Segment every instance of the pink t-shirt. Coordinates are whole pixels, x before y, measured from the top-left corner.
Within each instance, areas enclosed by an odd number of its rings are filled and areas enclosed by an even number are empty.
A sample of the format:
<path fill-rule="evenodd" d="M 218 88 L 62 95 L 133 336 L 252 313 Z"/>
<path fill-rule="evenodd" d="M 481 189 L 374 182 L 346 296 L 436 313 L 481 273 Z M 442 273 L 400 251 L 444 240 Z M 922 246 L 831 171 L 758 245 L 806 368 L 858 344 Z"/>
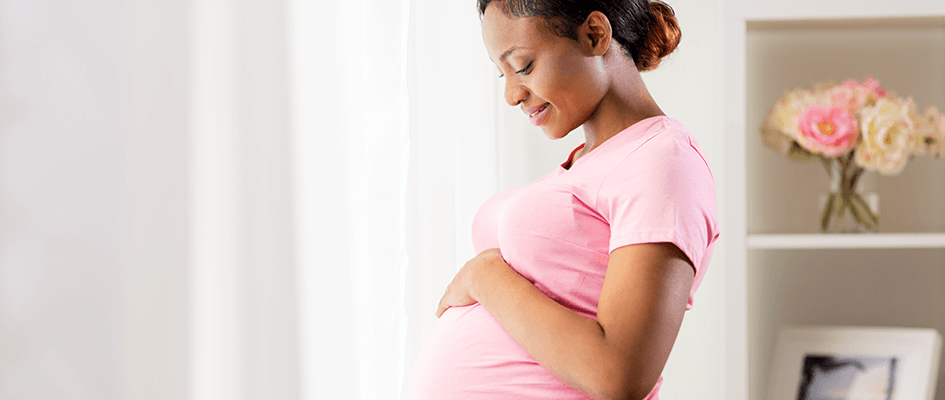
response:
<path fill-rule="evenodd" d="M 681 124 L 667 117 L 654 117 L 639 122 L 606 141 L 566 169 L 562 167 L 531 184 L 500 193 L 483 204 L 473 222 L 473 244 L 477 253 L 490 248 L 499 248 L 506 261 L 518 272 L 551 298 L 581 315 L 596 319 L 597 306 L 611 250 L 632 244 L 672 242 L 686 254 L 696 268 L 688 305 L 691 309 L 694 294 L 703 278 L 718 235 L 715 188 L 712 175 L 698 145 Z M 420 353 L 413 375 L 411 400 L 432 400 L 453 399 L 472 400 L 587 399 L 583 395 L 558 379 L 541 366 L 513 339 L 483 306 L 451 307 L 441 316 Z M 647 399 L 657 399 L 661 378 Z"/>

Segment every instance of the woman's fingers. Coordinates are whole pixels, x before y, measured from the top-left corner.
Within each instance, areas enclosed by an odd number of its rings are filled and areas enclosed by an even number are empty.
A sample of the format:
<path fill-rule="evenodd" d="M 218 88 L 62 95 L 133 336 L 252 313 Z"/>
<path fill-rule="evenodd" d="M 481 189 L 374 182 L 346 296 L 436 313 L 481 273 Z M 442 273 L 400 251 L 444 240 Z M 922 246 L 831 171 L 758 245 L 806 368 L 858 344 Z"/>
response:
<path fill-rule="evenodd" d="M 436 313 L 436 317 L 438 318 L 448 309 L 455 306 L 468 306 L 476 303 L 476 300 L 469 296 L 467 292 L 461 290 L 457 291 L 455 283 L 448 286 L 445 294 L 441 298 Z"/>
<path fill-rule="evenodd" d="M 472 295 L 472 291 L 477 274 L 480 274 L 483 268 L 494 267 L 496 263 L 500 263 L 508 268 L 498 249 L 489 249 L 482 252 L 464 265 L 457 273 L 454 277 L 452 282 L 448 285 L 443 296 L 441 298 L 435 315 L 438 319 L 446 309 L 456 306 L 468 306 L 476 303 L 477 299 Z"/>
<path fill-rule="evenodd" d="M 435 314 L 437 318 L 441 317 L 441 315 L 451 306 L 446 305 L 442 299 L 441 300 L 437 309 L 436 314 Z"/>

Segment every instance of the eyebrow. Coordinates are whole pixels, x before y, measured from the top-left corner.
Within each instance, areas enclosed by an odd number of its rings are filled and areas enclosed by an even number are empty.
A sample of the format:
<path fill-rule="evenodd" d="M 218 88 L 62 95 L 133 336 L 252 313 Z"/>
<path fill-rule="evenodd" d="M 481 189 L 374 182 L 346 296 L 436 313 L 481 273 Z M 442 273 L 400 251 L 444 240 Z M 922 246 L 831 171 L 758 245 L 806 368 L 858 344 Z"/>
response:
<path fill-rule="evenodd" d="M 505 51 L 499 58 L 500 62 L 505 62 L 506 58 L 512 53 L 516 50 L 523 49 L 526 47 L 514 46 Z"/>

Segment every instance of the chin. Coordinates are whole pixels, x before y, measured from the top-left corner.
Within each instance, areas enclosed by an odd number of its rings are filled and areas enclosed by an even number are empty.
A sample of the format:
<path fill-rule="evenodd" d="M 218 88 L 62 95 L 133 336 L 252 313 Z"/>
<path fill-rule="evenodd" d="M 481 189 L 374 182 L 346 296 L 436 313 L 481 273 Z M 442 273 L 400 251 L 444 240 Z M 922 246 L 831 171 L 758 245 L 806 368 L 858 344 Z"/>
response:
<path fill-rule="evenodd" d="M 545 125 L 540 127 L 544 134 L 549 138 L 553 140 L 557 140 L 565 138 L 567 136 L 577 128 L 571 129 L 563 128 L 559 126 L 558 127 Z"/>
<path fill-rule="evenodd" d="M 555 129 L 554 127 L 542 126 L 541 128 L 543 133 L 549 138 L 553 140 L 558 140 L 564 138 L 570 132 L 563 132 L 559 129 Z"/>

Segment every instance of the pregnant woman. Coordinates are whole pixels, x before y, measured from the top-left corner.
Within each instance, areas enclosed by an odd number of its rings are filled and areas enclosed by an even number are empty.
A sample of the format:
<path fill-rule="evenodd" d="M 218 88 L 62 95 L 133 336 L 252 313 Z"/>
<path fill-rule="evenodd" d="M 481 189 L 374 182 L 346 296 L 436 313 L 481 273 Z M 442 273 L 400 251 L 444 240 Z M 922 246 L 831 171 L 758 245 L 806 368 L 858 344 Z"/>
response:
<path fill-rule="evenodd" d="M 683 319 L 709 263 L 718 234 L 713 176 L 697 143 L 680 123 L 666 116 L 647 91 L 639 72 L 655 68 L 677 45 L 681 34 L 671 7 L 661 2 L 642 0 L 479 0 L 483 38 L 489 55 L 505 84 L 504 96 L 509 105 L 520 108 L 551 139 L 562 138 L 581 126 L 586 140 L 559 167 L 533 183 L 498 194 L 482 205 L 473 222 L 473 244 L 478 255 L 464 265 L 448 286 L 436 312 L 439 319 L 417 360 L 412 388 L 412 400 L 657 399 L 663 370 Z"/>

